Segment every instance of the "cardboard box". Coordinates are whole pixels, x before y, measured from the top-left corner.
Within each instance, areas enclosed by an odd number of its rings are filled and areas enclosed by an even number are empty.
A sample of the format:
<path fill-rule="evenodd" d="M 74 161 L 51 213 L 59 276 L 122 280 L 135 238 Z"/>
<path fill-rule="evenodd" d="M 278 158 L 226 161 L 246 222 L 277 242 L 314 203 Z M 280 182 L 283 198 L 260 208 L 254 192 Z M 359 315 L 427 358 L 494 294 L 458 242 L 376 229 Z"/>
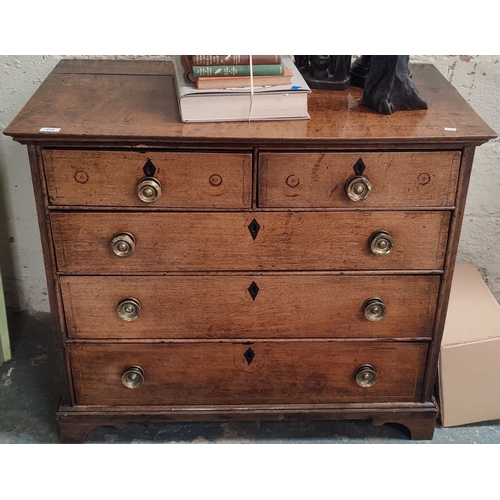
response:
<path fill-rule="evenodd" d="M 477 422 L 500 419 L 500 306 L 476 269 L 469 265 L 459 265 L 455 270 L 441 348 L 438 370 L 441 422 L 444 427 L 457 426 Z"/>

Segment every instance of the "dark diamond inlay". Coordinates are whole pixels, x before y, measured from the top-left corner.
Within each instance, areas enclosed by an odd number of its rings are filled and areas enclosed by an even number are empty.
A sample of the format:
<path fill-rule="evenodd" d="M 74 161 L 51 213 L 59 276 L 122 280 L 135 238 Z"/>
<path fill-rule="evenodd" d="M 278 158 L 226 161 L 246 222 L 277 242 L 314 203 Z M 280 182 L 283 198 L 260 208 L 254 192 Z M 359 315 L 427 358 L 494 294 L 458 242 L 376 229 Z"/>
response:
<path fill-rule="evenodd" d="M 249 366 L 253 360 L 255 356 L 255 354 L 251 348 L 248 348 L 246 352 L 245 350 L 244 356 L 248 364 Z"/>
<path fill-rule="evenodd" d="M 258 223 L 254 218 L 251 223 L 248 226 L 248 228 L 251 234 L 253 239 L 255 240 L 260 229 L 260 225 Z"/>
<path fill-rule="evenodd" d="M 149 158 L 143 167 L 143 171 L 146 177 L 153 177 L 156 171 L 156 168 Z"/>
<path fill-rule="evenodd" d="M 252 300 L 256 300 L 255 299 L 258 294 L 259 290 L 259 288 L 255 282 L 252 282 L 250 286 L 249 285 L 248 290 L 252 298 Z"/>
<path fill-rule="evenodd" d="M 366 166 L 361 158 L 359 158 L 353 167 L 353 168 L 355 175 L 360 176 L 362 176 L 365 170 Z"/>

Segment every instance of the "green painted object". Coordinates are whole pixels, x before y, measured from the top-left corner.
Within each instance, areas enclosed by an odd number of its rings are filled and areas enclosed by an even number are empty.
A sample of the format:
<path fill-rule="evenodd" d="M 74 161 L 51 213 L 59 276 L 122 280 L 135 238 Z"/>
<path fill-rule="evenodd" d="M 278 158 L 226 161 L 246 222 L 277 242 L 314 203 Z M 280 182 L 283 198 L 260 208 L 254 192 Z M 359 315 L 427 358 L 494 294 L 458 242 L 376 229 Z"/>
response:
<path fill-rule="evenodd" d="M 9 337 L 8 332 L 6 311 L 4 298 L 2 281 L 0 275 L 0 365 L 5 361 L 11 360 L 11 353 Z"/>

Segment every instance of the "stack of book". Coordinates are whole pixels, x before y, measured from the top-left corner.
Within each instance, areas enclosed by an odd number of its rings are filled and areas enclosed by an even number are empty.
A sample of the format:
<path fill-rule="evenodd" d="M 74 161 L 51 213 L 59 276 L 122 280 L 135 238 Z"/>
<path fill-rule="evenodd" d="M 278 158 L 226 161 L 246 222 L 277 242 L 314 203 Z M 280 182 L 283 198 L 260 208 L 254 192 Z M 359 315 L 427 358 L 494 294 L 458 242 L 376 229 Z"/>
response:
<path fill-rule="evenodd" d="M 273 120 L 294 119 L 310 119 L 307 109 L 307 99 L 310 89 L 293 62 L 290 56 L 252 56 L 252 65 L 249 56 L 173 56 L 176 80 L 176 87 L 181 120 L 185 122 Z"/>
<path fill-rule="evenodd" d="M 188 78 L 192 79 L 198 89 L 237 88 L 250 87 L 252 83 L 254 87 L 282 85 L 286 85 L 291 83 L 292 71 L 283 63 L 281 55 L 189 55 L 182 58 L 188 72 Z M 251 71 L 253 76 L 253 82 L 250 75 Z"/>

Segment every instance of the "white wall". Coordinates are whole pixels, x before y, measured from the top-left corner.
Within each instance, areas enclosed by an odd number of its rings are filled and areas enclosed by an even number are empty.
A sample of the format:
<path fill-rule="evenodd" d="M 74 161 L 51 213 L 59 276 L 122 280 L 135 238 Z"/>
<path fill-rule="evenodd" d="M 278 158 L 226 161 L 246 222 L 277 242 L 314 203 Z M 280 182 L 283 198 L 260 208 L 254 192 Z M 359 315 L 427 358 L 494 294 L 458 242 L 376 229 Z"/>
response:
<path fill-rule="evenodd" d="M 16 143 L 10 138 L 0 135 L 0 266 L 3 277 L 7 308 L 20 309 L 48 310 L 48 303 L 44 270 L 33 194 L 26 148 Z M 41 57 L 18 57 L 0 56 L 0 131 L 2 132 L 57 63 L 58 59 Z"/>
<path fill-rule="evenodd" d="M 7 304 L 10 309 L 48 311 L 48 302 L 39 235 L 26 148 L 16 143 L 10 138 L 0 135 L 0 266 L 3 276 Z M 500 140 L 497 139 L 477 149 L 476 153 L 458 258 L 458 262 L 467 262 L 477 267 L 498 300 L 500 300 Z M 412 56 L 412 62 L 432 62 L 479 114 L 496 132 L 500 133 L 500 56 Z M 4 129 L 21 109 L 39 85 L 63 56 L 0 56 L 0 132 Z"/>
<path fill-rule="evenodd" d="M 469 263 L 477 268 L 498 300 L 500 301 L 500 139 L 496 138 L 476 149 L 458 255 L 457 260 L 461 263 Z M 414 58 L 415 62 L 432 62 L 455 87 L 481 117 L 500 136 L 500 55 L 492 56 L 423 56 Z"/>
<path fill-rule="evenodd" d="M 48 311 L 49 308 L 43 260 L 26 147 L 15 142 L 9 137 L 4 136 L 2 132 L 26 103 L 37 88 L 56 65 L 61 58 L 74 56 L 0 56 L 0 268 L 2 273 L 7 307 L 12 310 L 25 310 Z M 148 56 L 137 56 L 143 58 Z"/>

